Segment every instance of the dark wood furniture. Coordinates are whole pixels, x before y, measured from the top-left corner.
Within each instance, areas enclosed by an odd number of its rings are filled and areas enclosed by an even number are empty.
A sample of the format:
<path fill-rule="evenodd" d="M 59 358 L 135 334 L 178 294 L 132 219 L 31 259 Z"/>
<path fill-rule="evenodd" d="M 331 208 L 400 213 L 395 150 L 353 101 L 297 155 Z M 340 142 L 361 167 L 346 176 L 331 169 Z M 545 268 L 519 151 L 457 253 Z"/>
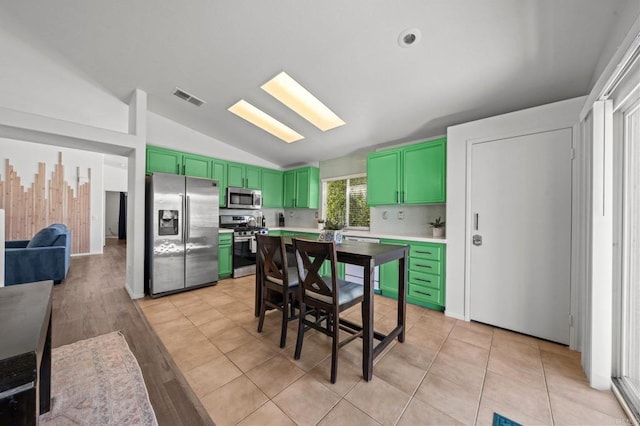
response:
<path fill-rule="evenodd" d="M 277 236 L 257 235 L 257 256 L 256 275 L 259 282 L 259 290 L 261 301 L 258 327 L 257 331 L 262 332 L 266 308 L 275 308 L 282 312 L 280 347 L 284 349 L 286 342 L 287 326 L 290 321 L 296 319 L 294 305 L 294 299 L 298 286 L 298 274 L 295 266 L 289 267 L 287 260 L 285 245 L 281 237 Z M 277 293 L 282 297 L 276 300 L 271 293 Z"/>
<path fill-rule="evenodd" d="M 51 340 L 52 280 L 43 282 L 29 283 L 0 288 L 0 424 L 25 425 L 34 425 L 38 423 L 38 415 L 49 411 L 51 396 Z"/>
<path fill-rule="evenodd" d="M 368 381 L 372 380 L 373 370 L 373 361 L 396 337 L 401 343 L 405 340 L 406 302 L 408 246 L 384 244 L 355 241 L 346 241 L 336 247 L 337 261 L 364 267 L 364 288 L 363 303 L 364 315 L 362 327 L 363 333 L 363 378 Z M 374 267 L 398 259 L 398 298 L 397 325 L 388 335 L 374 331 Z M 256 316 L 259 315 L 260 304 L 259 295 L 256 290 Z M 292 248 L 291 237 L 283 237 L 287 249 Z M 341 319 L 341 322 L 357 329 L 357 324 Z M 380 340 L 378 344 L 374 346 L 374 340 Z"/>
<path fill-rule="evenodd" d="M 353 328 L 341 323 L 339 315 L 343 311 L 357 304 L 362 304 L 364 291 L 363 285 L 339 279 L 336 272 L 337 268 L 335 245 L 333 242 L 323 242 L 294 239 L 293 244 L 300 283 L 298 287 L 298 300 L 300 307 L 300 315 L 294 359 L 300 358 L 305 330 L 314 329 L 332 337 L 331 382 L 335 384 L 337 376 L 338 349 L 348 343 L 363 335 L 361 327 Z M 329 276 L 320 275 L 325 261 L 329 261 L 330 269 Z M 339 334 L 341 329 L 347 332 L 351 335 L 340 342 Z M 307 317 L 309 308 L 316 314 L 312 320 Z"/>

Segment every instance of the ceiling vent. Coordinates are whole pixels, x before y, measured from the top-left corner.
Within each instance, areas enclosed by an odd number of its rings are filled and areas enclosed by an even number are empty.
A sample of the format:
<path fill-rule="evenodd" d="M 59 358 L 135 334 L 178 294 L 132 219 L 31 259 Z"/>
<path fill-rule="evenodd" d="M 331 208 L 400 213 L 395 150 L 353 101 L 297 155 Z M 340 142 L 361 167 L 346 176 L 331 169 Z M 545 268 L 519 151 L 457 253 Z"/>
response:
<path fill-rule="evenodd" d="M 198 107 L 202 106 L 202 105 L 207 102 L 203 100 L 177 87 L 176 87 L 173 93 L 173 95 Z"/>

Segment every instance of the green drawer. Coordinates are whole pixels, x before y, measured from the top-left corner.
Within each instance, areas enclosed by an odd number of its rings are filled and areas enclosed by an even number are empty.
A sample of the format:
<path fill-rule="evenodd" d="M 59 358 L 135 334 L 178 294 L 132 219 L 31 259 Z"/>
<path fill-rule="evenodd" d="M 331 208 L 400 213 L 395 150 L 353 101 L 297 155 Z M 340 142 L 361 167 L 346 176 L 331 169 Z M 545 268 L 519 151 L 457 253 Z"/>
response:
<path fill-rule="evenodd" d="M 440 305 L 444 305 L 444 292 L 439 290 L 428 287 L 424 287 L 419 285 L 409 284 L 408 295 L 420 301 L 428 303 Z"/>
<path fill-rule="evenodd" d="M 439 261 L 442 260 L 443 256 L 444 247 L 440 244 L 425 244 L 411 243 L 411 247 L 409 255 L 413 258 L 416 258 Z"/>
<path fill-rule="evenodd" d="M 411 257 L 409 260 L 409 269 L 413 271 L 422 272 L 424 273 L 440 275 L 441 271 L 442 263 L 439 261 L 428 260 Z"/>
<path fill-rule="evenodd" d="M 431 287 L 435 289 L 443 289 L 443 277 L 440 275 L 436 275 L 424 273 L 417 272 L 410 270 L 408 279 L 410 285 L 417 285 Z"/>
<path fill-rule="evenodd" d="M 222 233 L 220 234 L 219 235 L 219 244 L 222 245 L 228 245 L 232 244 L 233 233 Z"/>

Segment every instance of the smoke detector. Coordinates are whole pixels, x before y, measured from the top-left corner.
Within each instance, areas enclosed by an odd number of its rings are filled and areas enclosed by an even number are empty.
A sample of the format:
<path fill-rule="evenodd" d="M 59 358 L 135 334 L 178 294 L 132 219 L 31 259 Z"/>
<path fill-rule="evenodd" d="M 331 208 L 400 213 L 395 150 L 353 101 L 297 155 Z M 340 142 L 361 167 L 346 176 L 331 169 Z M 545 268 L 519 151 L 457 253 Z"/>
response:
<path fill-rule="evenodd" d="M 405 48 L 410 47 L 416 44 L 420 41 L 421 37 L 421 31 L 416 28 L 408 28 L 401 32 L 398 37 L 398 43 L 401 47 Z"/>
<path fill-rule="evenodd" d="M 203 100 L 177 87 L 176 87 L 173 93 L 173 95 L 198 107 L 202 106 L 202 105 L 207 102 Z"/>

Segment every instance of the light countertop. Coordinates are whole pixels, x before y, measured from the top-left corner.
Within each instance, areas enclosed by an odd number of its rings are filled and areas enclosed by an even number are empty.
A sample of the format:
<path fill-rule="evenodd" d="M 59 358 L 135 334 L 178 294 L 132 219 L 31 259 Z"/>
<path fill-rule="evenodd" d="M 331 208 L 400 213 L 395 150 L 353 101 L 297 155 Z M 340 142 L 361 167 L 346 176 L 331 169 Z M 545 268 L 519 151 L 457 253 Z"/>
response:
<path fill-rule="evenodd" d="M 219 233 L 233 233 L 233 230 L 231 229 L 223 228 L 219 228 Z"/>
<path fill-rule="evenodd" d="M 433 237 L 429 235 L 416 235 L 390 234 L 382 232 L 377 232 L 354 230 L 344 230 L 342 235 L 346 236 L 376 238 L 392 239 L 413 241 L 420 242 L 426 242 L 446 244 L 446 237 Z M 285 227 L 281 228 L 277 227 L 278 228 L 269 228 L 270 231 L 289 231 L 294 232 L 317 233 L 315 234 L 322 232 L 317 228 L 291 227 Z"/>

